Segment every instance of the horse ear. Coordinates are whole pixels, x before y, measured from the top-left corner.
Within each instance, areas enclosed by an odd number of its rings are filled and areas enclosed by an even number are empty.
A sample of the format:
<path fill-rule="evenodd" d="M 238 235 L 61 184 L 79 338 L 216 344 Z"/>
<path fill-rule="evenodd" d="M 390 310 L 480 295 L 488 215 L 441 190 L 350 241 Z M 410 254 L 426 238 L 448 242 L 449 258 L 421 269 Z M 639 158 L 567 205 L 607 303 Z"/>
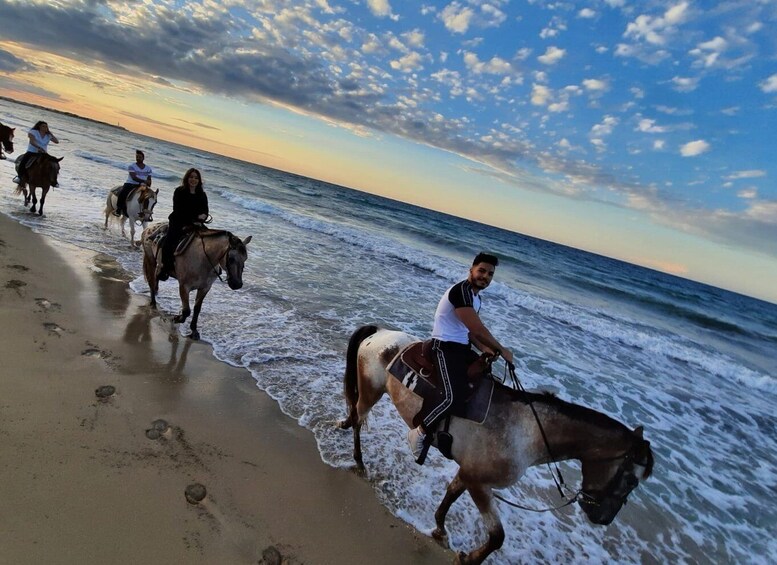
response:
<path fill-rule="evenodd" d="M 55 160 L 58 162 L 61 162 L 64 158 L 65 157 L 61 157 Z"/>
<path fill-rule="evenodd" d="M 243 244 L 247 246 L 250 242 L 252 240 L 252 236 L 250 235 L 245 239 L 243 240 Z"/>
<path fill-rule="evenodd" d="M 637 438 L 642 439 L 643 439 L 644 426 L 637 426 L 633 431 L 633 433 Z"/>

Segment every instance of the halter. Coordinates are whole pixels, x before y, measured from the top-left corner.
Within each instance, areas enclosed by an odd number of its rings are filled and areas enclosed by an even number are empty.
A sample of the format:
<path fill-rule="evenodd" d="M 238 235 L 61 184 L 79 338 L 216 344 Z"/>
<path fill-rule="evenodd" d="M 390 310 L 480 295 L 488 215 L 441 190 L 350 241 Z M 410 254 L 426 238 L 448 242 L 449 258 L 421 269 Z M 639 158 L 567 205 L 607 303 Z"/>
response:
<path fill-rule="evenodd" d="M 236 238 L 232 233 L 227 231 L 226 233 L 229 243 L 225 251 L 217 259 L 215 263 L 212 261 L 205 248 L 204 242 L 204 238 L 199 232 L 198 234 L 200 238 L 203 252 L 211 267 L 218 278 L 222 283 L 226 281 L 222 280 L 221 274 L 222 270 L 220 266 L 221 261 L 232 250 L 237 248 L 236 240 L 240 242 L 239 238 Z M 229 269 L 227 269 L 227 282 L 229 282 Z M 229 258 L 227 256 L 227 264 L 229 263 Z"/>

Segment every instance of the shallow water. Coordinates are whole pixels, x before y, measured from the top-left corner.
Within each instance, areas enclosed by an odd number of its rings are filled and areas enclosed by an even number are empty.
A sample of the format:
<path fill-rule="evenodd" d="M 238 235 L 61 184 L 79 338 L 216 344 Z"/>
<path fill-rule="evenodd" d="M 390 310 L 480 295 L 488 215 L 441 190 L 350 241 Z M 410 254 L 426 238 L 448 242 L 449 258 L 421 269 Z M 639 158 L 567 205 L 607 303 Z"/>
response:
<path fill-rule="evenodd" d="M 222 361 L 249 369 L 260 387 L 277 400 L 283 411 L 315 434 L 322 459 L 333 466 L 351 466 L 351 434 L 332 427 L 346 413 L 341 391 L 345 346 L 353 329 L 372 322 L 427 336 L 437 301 L 445 288 L 464 277 L 473 253 L 492 249 L 502 260 L 495 283 L 483 293 L 483 316 L 492 331 L 517 354 L 519 374 L 526 388 L 549 388 L 564 398 L 604 412 L 630 426 L 644 425 L 657 457 L 654 476 L 639 487 L 611 527 L 592 526 L 575 506 L 556 513 L 534 514 L 500 505 L 508 538 L 492 562 L 661 563 L 757 563 L 777 561 L 777 546 L 772 538 L 777 516 L 769 498 L 777 486 L 777 428 L 774 415 L 777 385 L 777 306 L 587 253 L 343 188 L 0 100 L 0 122 L 25 129 L 42 116 L 62 140 L 51 152 L 64 157 L 59 188 L 50 191 L 44 219 L 27 213 L 11 189 L 0 191 L 0 210 L 52 238 L 115 257 L 132 276 L 131 289 L 147 294 L 141 271 L 141 256 L 114 227 L 104 232 L 102 211 L 108 188 L 122 183 L 136 147 L 145 150 L 161 195 L 155 219 L 166 219 L 174 187 L 189 165 L 202 169 L 215 226 L 253 237 L 242 290 L 234 292 L 218 282 L 204 304 L 199 331 Z M 413 463 L 404 440 L 405 428 L 386 399 L 377 406 L 363 435 L 364 456 L 377 497 L 394 513 L 428 534 L 434 526 L 433 513 L 456 466 L 434 453 L 422 468 Z M 483 540 L 484 530 L 467 494 L 452 508 L 448 522 L 451 547 L 468 550 Z M 548 471 L 539 467 L 503 495 L 536 508 L 560 503 Z M 172 312 L 179 309 L 175 282 L 161 283 L 160 307 Z M 568 484 L 578 484 L 578 466 L 561 464 Z M 0 161 L 0 177 L 11 187 L 12 164 Z"/>

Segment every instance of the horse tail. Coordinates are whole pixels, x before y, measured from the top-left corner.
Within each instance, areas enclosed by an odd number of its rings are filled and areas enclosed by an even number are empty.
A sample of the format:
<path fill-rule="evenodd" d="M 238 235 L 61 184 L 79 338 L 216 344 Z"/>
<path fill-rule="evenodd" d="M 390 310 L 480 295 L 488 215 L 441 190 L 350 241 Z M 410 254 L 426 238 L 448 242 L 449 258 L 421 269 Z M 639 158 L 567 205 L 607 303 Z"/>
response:
<path fill-rule="evenodd" d="M 346 357 L 346 366 L 344 378 L 344 392 L 349 412 L 349 417 L 352 422 L 356 423 L 355 414 L 356 406 L 359 397 L 358 384 L 358 376 L 357 359 L 359 347 L 366 338 L 376 333 L 379 328 L 374 325 L 366 325 L 359 328 L 354 332 L 349 340 Z"/>

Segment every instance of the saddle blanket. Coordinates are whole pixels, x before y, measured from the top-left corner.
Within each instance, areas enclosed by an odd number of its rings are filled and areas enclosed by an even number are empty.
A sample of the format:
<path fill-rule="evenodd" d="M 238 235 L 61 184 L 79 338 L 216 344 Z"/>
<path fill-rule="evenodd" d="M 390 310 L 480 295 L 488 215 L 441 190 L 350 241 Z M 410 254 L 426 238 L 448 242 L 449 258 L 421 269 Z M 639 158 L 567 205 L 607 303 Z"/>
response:
<path fill-rule="evenodd" d="M 397 354 L 387 367 L 388 372 L 408 389 L 416 395 L 423 399 L 425 405 L 428 402 L 439 403 L 445 394 L 429 380 L 428 375 L 419 374 L 403 360 L 403 354 L 416 343 L 409 345 Z M 474 382 L 474 387 L 461 412 L 455 411 L 450 414 L 459 417 L 481 424 L 485 421 L 490 407 L 494 389 L 494 380 L 488 376 Z"/>

